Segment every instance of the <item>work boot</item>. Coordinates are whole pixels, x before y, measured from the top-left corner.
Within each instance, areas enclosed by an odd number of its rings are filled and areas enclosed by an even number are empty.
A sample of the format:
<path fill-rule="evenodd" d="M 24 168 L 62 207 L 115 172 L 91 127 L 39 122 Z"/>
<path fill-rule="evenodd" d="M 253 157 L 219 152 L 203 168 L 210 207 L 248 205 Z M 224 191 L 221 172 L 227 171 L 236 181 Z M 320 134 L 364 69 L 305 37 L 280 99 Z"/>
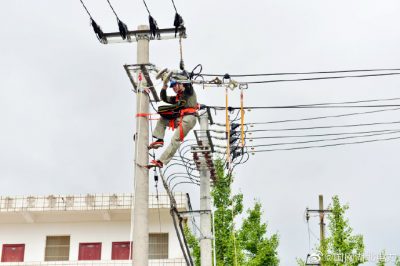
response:
<path fill-rule="evenodd" d="M 163 147 L 164 143 L 163 139 L 157 139 L 157 140 L 151 143 L 148 148 L 151 149 L 157 149 L 161 147 Z"/>
<path fill-rule="evenodd" d="M 163 163 L 159 160 L 152 160 L 149 165 L 146 166 L 146 168 L 150 169 L 156 167 L 161 168 L 163 167 Z"/>

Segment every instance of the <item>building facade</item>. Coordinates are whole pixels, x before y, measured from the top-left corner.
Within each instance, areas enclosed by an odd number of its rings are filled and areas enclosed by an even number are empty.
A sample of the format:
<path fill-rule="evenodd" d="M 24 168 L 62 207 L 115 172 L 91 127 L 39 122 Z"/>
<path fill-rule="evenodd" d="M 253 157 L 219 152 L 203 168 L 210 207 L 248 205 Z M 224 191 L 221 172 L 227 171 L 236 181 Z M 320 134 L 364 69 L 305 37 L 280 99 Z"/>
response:
<path fill-rule="evenodd" d="M 131 208 L 134 198 L 131 194 L 88 194 L 86 195 L 47 196 L 7 197 L 0 197 L 0 239 L 1 265 L 91 265 L 133 265 L 130 259 L 131 249 L 135 247 L 135 243 L 130 244 L 131 226 Z M 151 194 L 149 198 L 149 265 L 165 265 L 172 266 L 185 264 L 169 211 L 170 207 L 169 199 L 166 194 L 162 194 L 157 197 Z M 188 196 L 182 193 L 176 193 L 175 197 L 180 211 L 187 210 Z"/>

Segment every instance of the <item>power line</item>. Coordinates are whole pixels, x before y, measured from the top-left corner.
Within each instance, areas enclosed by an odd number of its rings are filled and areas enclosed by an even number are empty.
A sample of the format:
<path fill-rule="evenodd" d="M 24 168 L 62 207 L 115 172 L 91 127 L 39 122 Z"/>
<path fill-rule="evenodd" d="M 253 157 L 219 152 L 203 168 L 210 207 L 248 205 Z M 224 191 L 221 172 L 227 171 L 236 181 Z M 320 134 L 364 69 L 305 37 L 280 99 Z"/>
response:
<path fill-rule="evenodd" d="M 337 146 L 349 145 L 356 144 L 369 143 L 382 141 L 386 141 L 400 139 L 400 137 L 392 137 L 394 138 L 378 139 L 368 140 L 364 141 L 352 142 L 342 143 L 330 144 L 315 146 L 310 146 L 298 147 L 288 148 L 276 149 L 260 150 L 252 151 L 252 153 L 266 152 L 281 151 L 299 150 L 304 149 L 321 148 Z"/>
<path fill-rule="evenodd" d="M 80 1 L 82 5 L 86 11 L 88 15 L 90 18 L 91 20 L 92 18 L 92 17 L 86 6 L 82 0 L 80 0 Z"/>
<path fill-rule="evenodd" d="M 400 123 L 400 121 L 394 121 L 390 122 L 378 122 L 372 123 L 356 124 L 342 125 L 322 126 L 311 127 L 295 128 L 274 129 L 265 129 L 251 130 L 246 131 L 248 132 L 259 132 L 278 131 L 284 131 L 303 130 L 322 129 L 339 128 L 356 127 L 365 126 L 384 125 L 392 124 L 396 124 Z"/>
<path fill-rule="evenodd" d="M 105 37 L 104 33 L 99 25 L 97 24 L 88 10 L 86 6 L 82 0 L 80 0 L 80 1 L 82 5 L 86 11 L 89 17 L 90 17 L 91 25 L 94 31 L 97 38 L 101 43 L 105 43 Z"/>
<path fill-rule="evenodd" d="M 247 146 L 253 148 L 256 147 L 265 147 L 272 146 L 289 145 L 293 145 L 302 144 L 319 142 L 330 141 L 344 140 L 346 139 L 361 138 L 375 136 L 393 134 L 400 133 L 399 129 L 398 131 L 394 131 L 379 133 L 363 135 L 354 136 L 342 137 L 330 139 L 321 139 L 306 141 L 290 142 L 276 143 L 268 144 L 264 144 L 249 146 Z"/>
<path fill-rule="evenodd" d="M 318 134 L 300 135 L 296 135 L 276 136 L 271 136 L 253 137 L 249 137 L 250 140 L 259 139 L 267 139 L 286 138 L 302 138 L 307 137 L 305 138 L 312 137 L 316 137 L 333 136 L 348 135 L 361 134 L 365 134 L 383 132 L 388 132 L 400 130 L 400 129 L 392 130 L 387 129 L 387 130 L 364 131 L 360 132 L 346 132 L 336 133 Z"/>
<path fill-rule="evenodd" d="M 245 123 L 247 125 L 268 124 L 280 123 L 291 122 L 295 122 L 304 121 L 315 120 L 331 118 L 335 118 L 351 116 L 359 115 L 376 113 L 390 111 L 400 110 L 400 108 L 395 108 L 393 109 L 386 109 L 370 111 L 362 112 L 351 113 L 336 115 L 322 116 L 306 118 L 296 119 L 280 120 L 263 122 Z"/>
<path fill-rule="evenodd" d="M 174 0 L 171 0 L 172 3 L 176 13 L 178 13 Z"/>
<path fill-rule="evenodd" d="M 108 3 L 112 11 L 116 17 L 118 24 L 119 31 L 122 38 L 124 41 L 128 36 L 128 28 L 126 24 L 120 20 L 111 3 L 110 0 L 107 0 Z"/>
<path fill-rule="evenodd" d="M 336 79 L 355 78 L 373 77 L 386 76 L 400 75 L 400 73 L 384 73 L 380 74 L 370 74 L 360 75 L 340 76 L 318 77 L 309 78 L 289 79 L 272 80 L 258 81 L 247 81 L 241 83 L 253 84 L 272 83 L 283 82 L 287 82 L 306 81 L 321 80 Z"/>
<path fill-rule="evenodd" d="M 322 109 L 337 108 L 375 108 L 396 107 L 400 107 L 400 104 L 382 104 L 380 105 L 299 105 L 277 106 L 247 106 L 243 108 L 245 109 L 249 109 L 253 110 L 258 109 L 309 109 L 307 108 L 313 109 L 324 108 Z M 224 106 L 206 106 L 213 109 L 217 111 L 225 110 L 227 108 Z M 227 109 L 231 111 L 241 109 L 241 107 L 231 107 L 231 106 Z"/>
<path fill-rule="evenodd" d="M 234 77 L 245 77 L 264 76 L 270 76 L 291 75 L 301 75 L 320 74 L 324 74 L 345 73 L 364 72 L 368 72 L 389 71 L 400 71 L 400 68 L 383 68 L 381 69 L 371 69 L 351 70 L 344 70 L 324 71 L 300 72 L 283 72 L 279 73 L 251 74 L 229 74 L 229 76 Z M 222 77 L 226 75 L 227 74 L 202 74 L 200 75 L 207 76 L 217 76 Z"/>

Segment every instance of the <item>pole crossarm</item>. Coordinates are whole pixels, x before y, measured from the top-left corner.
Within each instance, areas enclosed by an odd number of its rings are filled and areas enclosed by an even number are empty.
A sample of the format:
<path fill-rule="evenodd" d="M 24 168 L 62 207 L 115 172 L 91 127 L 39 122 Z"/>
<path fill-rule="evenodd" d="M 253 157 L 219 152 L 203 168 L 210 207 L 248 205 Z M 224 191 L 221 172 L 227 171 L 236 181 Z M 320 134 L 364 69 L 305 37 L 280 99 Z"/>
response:
<path fill-rule="evenodd" d="M 142 72 L 147 84 L 147 86 L 146 86 L 150 91 L 153 97 L 153 101 L 159 102 L 160 100 L 156 90 L 150 77 L 150 72 L 154 71 L 156 73 L 157 69 L 155 65 L 151 64 L 133 64 L 129 65 L 124 65 L 124 68 L 133 87 L 133 91 L 137 93 L 137 87 L 138 85 L 136 80 L 135 79 L 139 70 L 140 71 Z"/>
<path fill-rule="evenodd" d="M 210 177 L 215 183 L 216 179 L 216 172 L 212 156 L 212 151 L 210 147 L 208 146 L 203 146 L 201 142 L 200 141 L 200 145 L 192 145 L 191 148 L 191 153 L 193 154 L 193 158 L 196 165 L 196 167 L 199 171 L 203 168 L 207 168 L 210 173 Z"/>
<path fill-rule="evenodd" d="M 310 212 L 324 213 L 328 212 L 329 213 L 333 211 L 329 209 L 322 210 L 316 209 L 315 209 L 308 209 L 305 211 Z"/>
<path fill-rule="evenodd" d="M 180 38 L 186 38 L 187 36 L 185 27 L 182 26 L 178 28 L 175 34 L 175 28 L 166 28 L 158 30 L 156 36 L 153 36 L 151 30 L 142 30 L 128 31 L 126 39 L 123 39 L 120 32 L 114 32 L 104 33 L 103 38 L 99 40 L 102 44 L 121 43 L 129 43 L 136 42 L 142 38 L 146 38 L 149 40 L 164 40 Z"/>

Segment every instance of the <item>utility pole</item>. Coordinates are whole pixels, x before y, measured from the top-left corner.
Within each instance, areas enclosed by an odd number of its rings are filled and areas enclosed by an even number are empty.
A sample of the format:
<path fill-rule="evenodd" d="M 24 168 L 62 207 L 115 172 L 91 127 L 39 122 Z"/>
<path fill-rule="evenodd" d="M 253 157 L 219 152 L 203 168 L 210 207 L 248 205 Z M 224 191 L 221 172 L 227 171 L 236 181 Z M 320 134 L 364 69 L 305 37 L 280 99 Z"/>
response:
<path fill-rule="evenodd" d="M 306 216 L 307 222 L 309 219 L 309 213 L 317 213 L 319 214 L 320 226 L 320 244 L 322 247 L 323 242 L 325 239 L 325 223 L 324 221 L 325 213 L 328 213 L 332 211 L 328 209 L 325 210 L 323 206 L 323 195 L 319 195 L 319 209 L 306 209 Z"/>
<path fill-rule="evenodd" d="M 139 266 L 148 266 L 149 248 L 149 232 L 148 219 L 149 197 L 149 171 L 146 167 L 149 161 L 148 151 L 149 131 L 149 119 L 147 115 L 149 113 L 150 91 L 154 101 L 159 101 L 157 94 L 149 75 L 149 68 L 155 70 L 154 66 L 149 63 L 149 42 L 155 40 L 162 40 L 182 38 L 186 38 L 186 30 L 183 25 L 173 28 L 157 29 L 156 32 L 150 30 L 149 26 L 145 25 L 140 25 L 136 31 L 124 31 L 104 33 L 100 29 L 94 30 L 101 44 L 124 43 L 128 43 L 137 42 L 137 64 L 133 65 L 124 65 L 124 67 L 137 95 L 136 102 L 136 107 L 137 115 L 136 119 L 135 148 L 134 177 L 134 199 L 133 210 L 131 210 L 131 220 L 133 220 L 133 231 L 131 236 L 133 241 L 133 248 L 132 265 Z M 135 81 L 138 72 L 141 75 L 138 82 Z M 146 91 L 143 87 L 147 87 Z"/>
<path fill-rule="evenodd" d="M 325 239 L 325 231 L 324 214 L 323 199 L 323 195 L 319 195 L 319 206 L 320 224 L 320 240 L 321 246 Z"/>
<path fill-rule="evenodd" d="M 148 266 L 149 248 L 148 210 L 149 206 L 149 170 L 143 166 L 149 163 L 148 151 L 149 129 L 148 116 L 136 116 L 136 127 L 135 166 L 134 204 L 133 241 L 133 254 L 132 265 L 139 266 Z M 137 35 L 137 64 L 149 64 L 149 34 L 143 34 L 141 35 Z M 137 90 L 136 105 L 137 114 L 149 114 L 149 97 L 140 85 Z M 137 30 L 147 30 L 150 28 L 145 25 L 140 25 Z"/>
<path fill-rule="evenodd" d="M 200 214 L 200 224 L 201 236 L 200 242 L 201 264 L 203 266 L 212 266 L 212 243 L 211 220 L 211 206 L 210 183 L 210 173 L 205 160 L 204 160 L 200 167 L 200 210 L 203 210 Z M 200 117 L 200 130 L 207 133 L 209 125 L 208 112 L 204 112 Z M 203 146 L 209 146 L 207 135 L 203 134 L 201 138 L 201 142 Z"/>

